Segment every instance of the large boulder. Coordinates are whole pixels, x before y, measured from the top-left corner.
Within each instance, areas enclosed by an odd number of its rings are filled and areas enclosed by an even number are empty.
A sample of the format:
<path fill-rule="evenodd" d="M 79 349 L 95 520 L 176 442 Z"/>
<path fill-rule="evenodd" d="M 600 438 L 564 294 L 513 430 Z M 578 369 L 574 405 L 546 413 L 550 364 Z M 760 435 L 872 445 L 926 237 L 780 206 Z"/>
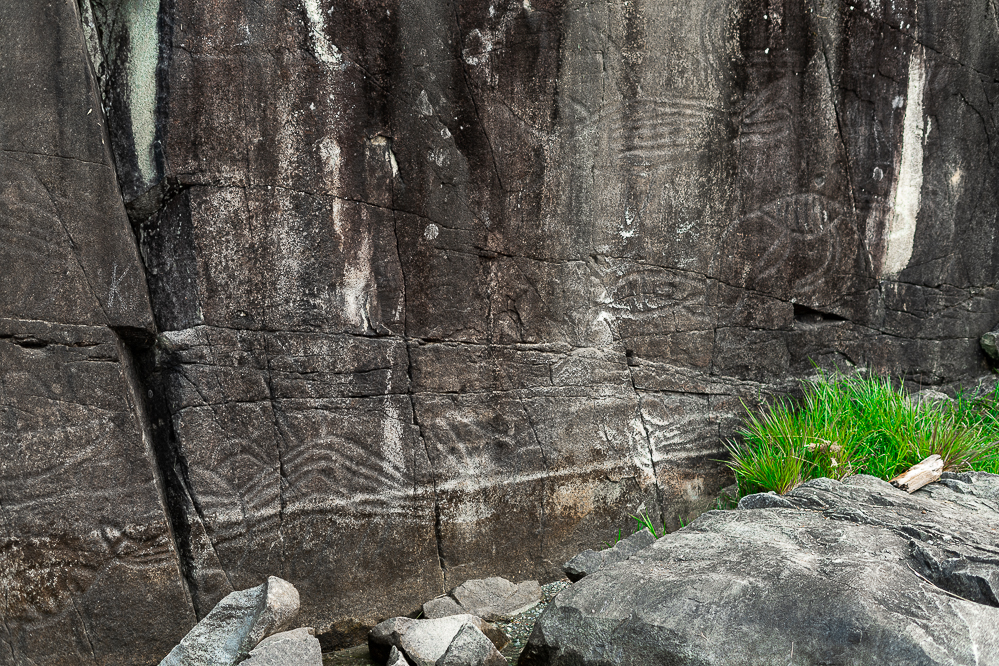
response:
<path fill-rule="evenodd" d="M 824 478 L 806 483 L 783 497 L 791 506 L 708 512 L 685 529 L 665 537 L 625 562 L 604 568 L 559 594 L 538 622 L 519 663 L 524 665 L 673 663 L 751 666 L 774 663 L 878 665 L 892 663 L 930 665 L 999 663 L 999 561 L 995 547 L 999 533 L 999 476 L 972 473 L 945 477 L 911 496 L 874 477 L 854 476 L 842 483 Z"/>

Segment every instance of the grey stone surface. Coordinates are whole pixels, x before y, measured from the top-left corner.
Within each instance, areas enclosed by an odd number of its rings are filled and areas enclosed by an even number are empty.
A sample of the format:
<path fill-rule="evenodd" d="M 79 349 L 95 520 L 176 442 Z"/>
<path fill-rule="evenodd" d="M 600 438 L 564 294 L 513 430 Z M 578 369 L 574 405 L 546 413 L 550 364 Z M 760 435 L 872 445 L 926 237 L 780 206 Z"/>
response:
<path fill-rule="evenodd" d="M 164 493 L 135 361 L 136 350 L 149 343 L 154 324 L 143 267 L 121 198 L 106 133 L 107 124 L 87 56 L 76 2 L 0 2 L 0 337 L 0 664 L 131 665 L 152 663 L 168 651 L 196 621 Z"/>
<path fill-rule="evenodd" d="M 390 650 L 386 665 L 387 666 L 409 666 L 408 663 L 396 646 L 393 645 Z"/>
<path fill-rule="evenodd" d="M 709 512 L 681 531 L 670 534 L 625 563 L 594 573 L 561 593 L 538 622 L 519 663 L 525 665 L 690 663 L 746 666 L 766 663 L 933 664 L 979 664 L 999 661 L 999 605 L 995 597 L 999 575 L 995 546 L 999 525 L 999 476 L 978 473 L 949 476 L 910 495 L 874 477 L 851 476 L 842 483 L 825 478 L 807 482 L 783 497 L 792 506 Z"/>
<path fill-rule="evenodd" d="M 751 494 L 740 498 L 737 505 L 737 509 L 787 508 L 791 508 L 794 506 L 790 501 L 771 491 L 771 492 Z"/>
<path fill-rule="evenodd" d="M 538 581 L 524 581 L 516 584 L 501 577 L 492 577 L 484 579 L 469 580 L 454 589 L 451 594 L 465 612 L 478 616 L 490 622 L 501 620 L 508 620 L 513 616 L 523 612 L 536 605 L 541 601 L 541 590 Z"/>
<path fill-rule="evenodd" d="M 468 612 L 451 597 L 446 595 L 434 599 L 423 604 L 422 608 L 423 612 L 423 617 L 430 619 L 435 619 L 455 615 L 464 614 Z"/>
<path fill-rule="evenodd" d="M 322 653 L 320 644 L 309 628 L 300 628 L 293 630 L 276 633 L 264 639 L 254 648 L 250 652 L 249 658 L 241 663 L 247 666 L 323 666 Z"/>
<path fill-rule="evenodd" d="M 468 614 L 435 619 L 420 620 L 403 617 L 391 618 L 376 625 L 368 634 L 369 651 L 372 657 L 379 662 L 388 659 L 393 646 L 399 649 L 412 663 L 422 666 L 433 664 L 446 653 L 454 638 L 464 626 L 469 625 L 487 637 L 497 650 L 501 650 L 510 642 L 501 630 L 477 616 Z"/>
<path fill-rule="evenodd" d="M 930 407 L 937 406 L 951 402 L 950 396 L 943 392 L 931 389 L 923 389 L 911 396 L 911 400 L 914 406 Z"/>
<path fill-rule="evenodd" d="M 641 550 L 655 543 L 656 539 L 647 528 L 639 531 L 617 543 L 613 547 L 600 551 L 586 550 L 574 557 L 563 565 L 563 570 L 570 581 L 576 582 L 584 577 L 612 564 L 626 560 Z"/>
<path fill-rule="evenodd" d="M 507 660 L 496 648 L 490 640 L 472 624 L 464 624 L 454 637 L 444 654 L 436 660 L 435 666 L 507 666 Z"/>
<path fill-rule="evenodd" d="M 300 603 L 299 594 L 293 585 L 279 578 L 271 576 L 266 582 L 256 587 L 230 593 L 213 608 L 160 663 L 161 666 L 232 666 L 243 661 L 254 647 L 264 638 L 287 629 L 298 615 Z"/>
<path fill-rule="evenodd" d="M 49 560 L 81 562 L 77 576 L 51 606 L 46 577 L 20 578 L 0 637 L 21 659 L 76 658 L 104 663 L 149 663 L 228 593 L 276 573 L 303 592 L 302 618 L 328 647 L 356 644 L 371 626 L 475 577 L 555 578 L 568 558 L 613 536 L 634 506 L 664 516 L 671 531 L 701 511 L 731 478 L 718 461 L 744 407 L 821 366 L 863 366 L 900 373 L 927 387 L 988 372 L 979 341 L 999 311 L 999 172 L 992 102 L 999 94 L 995 3 L 934 0 L 778 3 L 768 10 L 748 0 L 420 2 L 315 0 L 288 3 L 0 0 L 0 267 L 0 316 L 20 322 L 11 339 L 26 355 L 3 376 L 37 377 L 39 391 L 73 376 L 79 396 L 140 396 L 131 407 L 105 413 L 115 435 L 69 435 L 80 419 L 63 396 L 3 390 L 4 421 L 4 505 L 16 507 L 3 556 L 41 572 Z M 100 362 L 132 367 L 123 385 L 83 362 L 43 365 L 62 353 L 32 332 L 36 323 L 113 328 L 127 352 Z M 56 497 L 77 498 L 92 519 L 47 522 L 69 499 L 35 512 L 34 461 L 16 457 L 25 432 L 45 450 L 88 452 Z M 150 564 L 153 593 L 130 618 L 107 611 L 134 573 Z M 94 468 L 121 460 L 137 499 L 129 502 Z M 36 638 L 33 599 L 64 642 Z M 56 545 L 23 557 L 22 538 Z M 118 547 L 117 533 L 156 552 Z"/>
<path fill-rule="evenodd" d="M 980 338 L 980 344 L 985 354 L 994 361 L 999 361 L 999 346 L 997 346 L 997 331 L 992 330 L 983 334 Z"/>

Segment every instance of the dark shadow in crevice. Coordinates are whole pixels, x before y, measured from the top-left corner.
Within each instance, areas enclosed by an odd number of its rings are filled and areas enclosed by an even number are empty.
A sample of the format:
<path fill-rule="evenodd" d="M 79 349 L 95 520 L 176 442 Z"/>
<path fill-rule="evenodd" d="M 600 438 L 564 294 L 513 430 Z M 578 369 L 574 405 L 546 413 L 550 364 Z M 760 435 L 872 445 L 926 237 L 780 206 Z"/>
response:
<path fill-rule="evenodd" d="M 833 313 L 821 311 L 798 303 L 793 303 L 793 310 L 795 327 L 809 327 L 825 325 L 837 322 L 848 321 L 847 319 L 839 315 Z"/>

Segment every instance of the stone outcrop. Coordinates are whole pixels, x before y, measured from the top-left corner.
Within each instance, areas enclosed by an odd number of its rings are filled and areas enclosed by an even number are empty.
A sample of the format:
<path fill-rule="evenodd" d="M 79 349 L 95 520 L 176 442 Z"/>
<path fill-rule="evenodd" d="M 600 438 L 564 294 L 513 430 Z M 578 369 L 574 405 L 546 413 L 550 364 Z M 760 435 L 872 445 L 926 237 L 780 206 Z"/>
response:
<path fill-rule="evenodd" d="M 709 511 L 685 529 L 666 536 L 623 562 L 602 569 L 559 594 L 539 620 L 519 662 L 524 665 L 690 663 L 746 665 L 767 663 L 936 664 L 979 664 L 999 661 L 999 560 L 995 548 L 999 525 L 999 475 L 951 474 L 911 495 L 873 477 L 857 476 L 841 481 L 813 479 L 784 496 L 758 495 L 738 511 Z"/>
<path fill-rule="evenodd" d="M 998 319 L 996 209 L 999 195 L 994 112 L 999 63 L 994 4 L 921 0 L 757 4 L 744 0 L 597 2 L 538 0 L 427 2 L 58 0 L 46 5 L 0 0 L 0 506 L 0 657 L 18 663 L 148 663 L 158 658 L 227 595 L 276 573 L 302 591 L 302 618 L 326 647 L 360 642 L 375 621 L 405 612 L 471 578 L 550 579 L 574 554 L 607 540 L 639 510 L 675 529 L 731 481 L 718 461 L 744 401 L 787 388 L 813 367 L 856 364 L 902 373 L 926 385 L 976 378 L 988 369 L 978 340 Z"/>
<path fill-rule="evenodd" d="M 163 656 L 196 621 L 153 444 L 143 385 L 137 375 L 134 349 L 152 339 L 153 320 L 141 261 L 119 191 L 99 95 L 90 67 L 76 3 L 60 0 L 47 4 L 4 2 L 0 8 L 0 252 L 0 664 L 145 664 Z"/>

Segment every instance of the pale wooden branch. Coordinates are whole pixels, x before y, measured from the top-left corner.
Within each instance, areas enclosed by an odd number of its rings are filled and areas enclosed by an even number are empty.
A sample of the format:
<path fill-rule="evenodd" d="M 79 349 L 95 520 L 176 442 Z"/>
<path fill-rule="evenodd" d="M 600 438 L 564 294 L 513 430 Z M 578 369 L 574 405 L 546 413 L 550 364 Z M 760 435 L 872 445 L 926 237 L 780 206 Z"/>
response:
<path fill-rule="evenodd" d="M 893 485 L 907 492 L 911 493 L 928 484 L 937 481 L 941 476 L 944 464 L 940 455 L 933 454 L 890 481 Z"/>

